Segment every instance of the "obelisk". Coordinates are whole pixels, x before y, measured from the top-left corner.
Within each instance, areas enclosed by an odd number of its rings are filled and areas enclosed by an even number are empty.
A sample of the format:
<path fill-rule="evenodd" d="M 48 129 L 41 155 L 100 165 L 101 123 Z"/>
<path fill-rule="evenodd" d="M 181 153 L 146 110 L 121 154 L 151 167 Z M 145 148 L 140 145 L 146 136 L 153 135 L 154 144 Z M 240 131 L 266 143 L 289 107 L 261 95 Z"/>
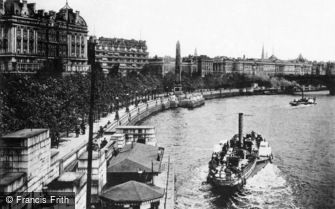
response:
<path fill-rule="evenodd" d="M 181 60 L 180 45 L 179 41 L 177 41 L 176 48 L 176 52 L 175 69 L 175 77 L 176 75 L 175 81 L 177 85 L 180 84 L 181 84 Z"/>

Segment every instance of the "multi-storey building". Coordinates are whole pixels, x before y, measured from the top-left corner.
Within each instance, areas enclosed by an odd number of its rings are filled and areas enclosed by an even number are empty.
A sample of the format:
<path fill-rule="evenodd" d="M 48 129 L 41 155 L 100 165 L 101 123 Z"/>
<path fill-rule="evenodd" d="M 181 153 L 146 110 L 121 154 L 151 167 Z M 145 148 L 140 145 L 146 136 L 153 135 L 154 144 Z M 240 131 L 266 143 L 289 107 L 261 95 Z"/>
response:
<path fill-rule="evenodd" d="M 155 75 L 163 77 L 169 72 L 174 73 L 175 67 L 175 63 L 174 58 L 168 57 L 156 57 L 148 59 L 148 64 L 144 66 L 143 70 L 146 71 L 147 71 L 152 74 Z"/>
<path fill-rule="evenodd" d="M 326 75 L 327 67 L 327 63 L 323 62 L 316 62 L 314 61 L 312 65 L 312 74 L 315 75 Z"/>
<path fill-rule="evenodd" d="M 254 74 L 255 64 L 254 60 L 250 59 L 238 59 L 234 61 L 233 69 L 233 73 L 244 74 L 250 75 Z"/>
<path fill-rule="evenodd" d="M 326 70 L 325 74 L 328 75 L 335 75 L 335 63 L 333 62 L 327 62 L 326 69 Z"/>
<path fill-rule="evenodd" d="M 158 57 L 150 58 L 149 60 L 149 64 L 144 67 L 144 70 L 150 71 L 150 73 L 164 77 L 167 73 L 175 73 L 175 59 L 171 57 L 166 56 L 164 57 Z M 181 62 L 180 67 L 182 74 L 185 74 L 190 76 L 198 74 L 198 68 L 197 61 L 196 57 L 190 56 L 188 57 L 183 57 Z"/>
<path fill-rule="evenodd" d="M 97 40 L 97 44 L 95 49 L 96 53 L 96 61 L 101 64 L 103 70 L 107 73 L 116 70 L 124 76 L 133 71 L 137 72 L 142 69 L 144 65 L 148 64 L 148 54 L 147 50 L 146 41 L 130 39 L 132 40 L 117 38 L 107 38 L 101 37 Z"/>
<path fill-rule="evenodd" d="M 226 57 L 215 57 L 213 63 L 213 73 L 216 74 L 227 74 L 232 73 L 233 69 L 233 62 L 235 61 Z"/>
<path fill-rule="evenodd" d="M 85 72 L 88 70 L 87 59 L 87 25 L 85 21 L 80 15 L 78 11 L 74 12 L 67 4 L 57 12 L 52 11 L 46 12 L 42 10 L 35 11 L 35 3 L 28 3 L 27 0 L 6 0 L 6 2 L 0 1 L 0 59 L 0 72 L 17 72 L 21 73 L 34 72 L 45 69 L 51 69 L 60 72 L 71 72 L 76 71 Z"/>
<path fill-rule="evenodd" d="M 295 65 L 293 63 L 285 62 L 282 62 L 278 63 L 278 70 L 277 75 L 295 75 Z"/>
<path fill-rule="evenodd" d="M 278 75 L 301 75 L 312 74 L 312 63 L 306 60 L 300 56 L 294 60 L 290 60 L 286 61 L 277 59 L 273 54 L 272 56 L 266 59 L 247 59 L 243 58 L 234 59 L 230 59 L 222 57 L 218 57 L 214 58 L 214 62 L 213 73 L 216 74 L 221 74 L 234 73 L 252 75 L 267 75 L 271 76 Z"/>
<path fill-rule="evenodd" d="M 182 58 L 181 69 L 182 73 L 184 73 L 191 76 L 194 75 L 198 74 L 198 69 L 197 60 L 196 56 L 193 56 L 189 55 L 188 57 L 184 57 Z"/>
<path fill-rule="evenodd" d="M 278 59 L 273 55 L 267 59 L 264 58 L 262 59 L 255 60 L 255 66 L 253 74 L 256 75 L 275 75 L 276 73 L 276 65 L 278 61 Z"/>
<path fill-rule="evenodd" d="M 300 54 L 298 58 L 294 60 L 288 61 L 295 64 L 295 75 L 301 75 L 312 74 L 312 63 L 308 61 L 304 58 L 303 58 L 301 54 Z"/>
<path fill-rule="evenodd" d="M 201 76 L 201 77 L 205 77 L 206 75 L 213 74 L 213 59 L 210 58 L 204 55 L 202 55 L 197 57 L 198 71 Z"/>

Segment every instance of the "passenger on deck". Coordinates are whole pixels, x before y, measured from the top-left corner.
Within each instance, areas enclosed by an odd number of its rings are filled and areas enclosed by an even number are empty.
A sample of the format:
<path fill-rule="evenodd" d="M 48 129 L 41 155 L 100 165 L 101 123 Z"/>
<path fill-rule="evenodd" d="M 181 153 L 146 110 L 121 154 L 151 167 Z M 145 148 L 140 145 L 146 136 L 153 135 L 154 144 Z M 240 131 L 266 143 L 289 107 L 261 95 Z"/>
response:
<path fill-rule="evenodd" d="M 256 134 L 253 130 L 251 133 L 252 140 L 253 139 L 257 138 L 256 137 Z"/>

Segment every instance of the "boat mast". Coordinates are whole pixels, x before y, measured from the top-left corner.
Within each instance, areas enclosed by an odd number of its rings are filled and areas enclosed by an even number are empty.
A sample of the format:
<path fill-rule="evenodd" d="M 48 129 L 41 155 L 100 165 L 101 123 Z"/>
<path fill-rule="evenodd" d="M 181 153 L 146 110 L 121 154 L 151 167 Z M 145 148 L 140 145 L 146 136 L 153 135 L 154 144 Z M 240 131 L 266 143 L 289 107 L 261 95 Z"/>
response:
<path fill-rule="evenodd" d="M 240 147 L 243 147 L 242 142 L 243 144 L 243 138 L 242 140 L 243 136 L 243 113 L 239 113 L 239 117 L 238 128 L 238 135 L 239 139 Z"/>

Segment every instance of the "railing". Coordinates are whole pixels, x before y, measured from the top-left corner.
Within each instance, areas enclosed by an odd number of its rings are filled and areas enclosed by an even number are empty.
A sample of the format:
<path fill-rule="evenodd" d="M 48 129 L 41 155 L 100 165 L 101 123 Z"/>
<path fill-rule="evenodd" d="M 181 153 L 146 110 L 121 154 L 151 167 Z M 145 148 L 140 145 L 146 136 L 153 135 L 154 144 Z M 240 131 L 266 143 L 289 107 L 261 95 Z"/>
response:
<path fill-rule="evenodd" d="M 168 188 L 167 190 L 169 183 L 170 168 L 170 155 L 168 158 L 168 162 L 167 177 L 165 191 L 164 207 L 164 209 L 166 209 L 166 205 L 168 192 Z"/>

